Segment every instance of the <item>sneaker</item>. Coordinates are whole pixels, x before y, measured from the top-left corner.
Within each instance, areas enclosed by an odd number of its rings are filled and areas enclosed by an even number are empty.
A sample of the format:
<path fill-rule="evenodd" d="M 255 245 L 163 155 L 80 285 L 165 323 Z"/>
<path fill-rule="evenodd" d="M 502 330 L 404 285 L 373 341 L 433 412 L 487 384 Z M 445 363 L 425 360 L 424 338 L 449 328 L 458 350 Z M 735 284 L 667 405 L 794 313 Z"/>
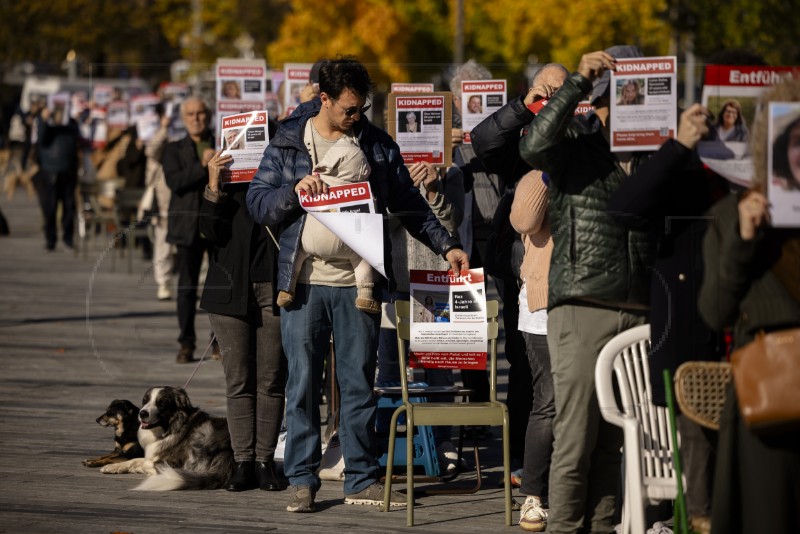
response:
<path fill-rule="evenodd" d="M 449 441 L 445 441 L 437 447 L 437 451 L 439 458 L 440 465 L 448 473 L 454 473 L 457 469 L 466 470 L 467 466 L 466 462 L 463 458 L 459 458 L 457 451 L 453 443 Z"/>
<path fill-rule="evenodd" d="M 299 486 L 290 486 L 289 490 L 290 494 L 290 501 L 286 508 L 288 512 L 301 513 L 315 512 L 315 505 L 314 500 L 316 491 L 309 486 L 301 485 Z"/>
<path fill-rule="evenodd" d="M 379 482 L 375 482 L 363 490 L 355 494 L 345 496 L 344 504 L 363 505 L 382 506 L 384 501 L 385 485 Z M 407 507 L 406 496 L 397 492 L 392 491 L 390 495 L 390 507 Z"/>
<path fill-rule="evenodd" d="M 171 299 L 172 294 L 170 288 L 167 284 L 159 284 L 157 291 L 157 299 L 161 301 L 167 300 Z"/>
<path fill-rule="evenodd" d="M 541 532 L 545 530 L 547 522 L 548 511 L 544 509 L 539 498 L 534 496 L 528 496 L 525 502 L 522 506 L 520 515 L 519 524 L 523 530 L 533 532 Z"/>

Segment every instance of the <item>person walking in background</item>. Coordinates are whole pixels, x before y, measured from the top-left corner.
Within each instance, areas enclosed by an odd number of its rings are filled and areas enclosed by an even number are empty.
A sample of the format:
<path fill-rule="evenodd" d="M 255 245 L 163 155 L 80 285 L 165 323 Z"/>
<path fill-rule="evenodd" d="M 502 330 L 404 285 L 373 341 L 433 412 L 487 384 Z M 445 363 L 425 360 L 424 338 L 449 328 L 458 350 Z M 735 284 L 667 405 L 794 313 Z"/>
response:
<path fill-rule="evenodd" d="M 78 154 L 81 138 L 77 123 L 71 118 L 64 121 L 64 108 L 59 108 L 54 111 L 44 108 L 37 120 L 37 145 L 39 165 L 39 171 L 36 176 L 35 183 L 45 221 L 44 229 L 46 251 L 54 251 L 57 243 L 57 214 L 59 203 L 62 209 L 61 226 L 63 243 L 67 250 L 73 251 L 74 228 L 76 213 L 76 195 L 78 164 Z"/>
<path fill-rule="evenodd" d="M 177 249 L 176 257 L 178 274 L 177 309 L 180 332 L 178 339 L 180 349 L 176 357 L 176 363 L 189 363 L 193 362 L 196 342 L 195 321 L 199 276 L 204 254 L 209 248 L 209 242 L 199 234 L 198 216 L 203 192 L 208 182 L 208 163 L 214 154 L 214 139 L 208 128 L 210 113 L 205 103 L 199 97 L 190 97 L 184 101 L 181 107 L 181 115 L 187 134 L 183 139 L 166 144 L 161 161 L 166 182 L 171 192 L 168 221 L 167 242 L 174 244 Z"/>
<path fill-rule="evenodd" d="M 219 151 L 208 162 L 209 180 L 204 192 L 199 223 L 200 232 L 212 243 L 211 259 L 200 304 L 208 312 L 211 324 L 218 337 L 226 383 L 227 417 L 236 467 L 226 486 L 227 491 L 242 491 L 257 488 L 268 491 L 277 491 L 285 488 L 284 480 L 275 465 L 274 457 L 283 417 L 286 380 L 286 359 L 283 353 L 275 287 L 277 252 L 276 246 L 265 227 L 254 222 L 247 209 L 245 199 L 248 187 L 246 183 L 226 184 L 222 169 L 234 159 L 230 154 L 222 157 Z"/>
<path fill-rule="evenodd" d="M 168 215 L 171 196 L 171 191 L 167 185 L 161 160 L 164 149 L 168 141 L 168 130 L 170 123 L 170 117 L 165 114 L 163 105 L 159 104 L 157 109 L 160 119 L 159 127 L 153 136 L 146 144 L 144 149 L 147 160 L 145 186 L 153 191 L 155 214 L 151 220 L 154 232 L 153 247 L 153 274 L 157 289 L 157 300 L 168 300 L 172 297 L 171 282 L 173 266 L 173 255 L 172 246 L 167 242 L 168 222 Z M 151 209 L 152 205 L 140 207 L 140 220 L 144 214 L 145 210 Z"/>

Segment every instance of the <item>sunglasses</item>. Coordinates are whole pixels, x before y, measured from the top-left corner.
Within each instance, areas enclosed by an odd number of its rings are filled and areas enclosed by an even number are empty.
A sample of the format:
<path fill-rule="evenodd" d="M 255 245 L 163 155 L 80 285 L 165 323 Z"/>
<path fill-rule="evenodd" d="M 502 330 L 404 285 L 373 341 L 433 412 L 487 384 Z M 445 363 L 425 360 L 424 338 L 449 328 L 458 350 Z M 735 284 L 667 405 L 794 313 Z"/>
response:
<path fill-rule="evenodd" d="M 351 117 L 358 113 L 363 115 L 365 112 L 371 108 L 371 104 L 367 104 L 362 107 L 354 106 L 347 108 L 343 108 L 344 113 L 347 117 Z M 338 105 L 338 101 L 334 100 L 334 102 Z"/>

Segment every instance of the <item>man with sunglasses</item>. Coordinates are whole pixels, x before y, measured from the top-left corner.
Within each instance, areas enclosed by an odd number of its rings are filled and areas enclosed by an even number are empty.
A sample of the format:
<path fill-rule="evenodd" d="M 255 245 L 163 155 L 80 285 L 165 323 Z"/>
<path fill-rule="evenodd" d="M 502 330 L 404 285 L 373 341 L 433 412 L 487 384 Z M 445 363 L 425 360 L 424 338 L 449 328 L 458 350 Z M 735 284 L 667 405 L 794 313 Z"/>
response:
<path fill-rule="evenodd" d="M 413 183 L 401 157 L 399 148 L 387 133 L 373 125 L 363 116 L 373 84 L 366 69 L 352 56 L 326 61 L 319 70 L 320 97 L 301 105 L 282 123 L 267 149 L 247 194 L 248 207 L 255 220 L 266 225 L 277 225 L 280 230 L 276 290 L 289 290 L 297 250 L 301 247 L 310 254 L 300 272 L 293 302 L 281 310 L 281 333 L 289 367 L 286 397 L 287 439 L 284 466 L 291 485 L 288 512 L 314 512 L 314 498 L 321 483 L 316 473 L 321 460 L 320 418 L 318 404 L 323 363 L 333 333 L 336 349 L 336 374 L 341 392 L 340 437 L 345 465 L 345 504 L 380 505 L 383 500 L 374 428 L 376 403 L 373 393 L 380 315 L 362 312 L 355 307 L 356 285 L 349 261 L 338 253 L 336 237 L 303 212 L 297 194 L 301 192 L 315 194 L 327 191 L 325 183 L 310 171 L 334 143 L 346 134 L 356 138 L 372 169 L 369 179 L 378 213 L 394 213 L 410 234 L 447 259 L 454 271 L 468 270 L 468 260 L 458 241 L 441 225 Z M 387 230 L 384 226 L 385 272 L 391 273 L 391 256 Z M 392 494 L 391 506 L 406 506 L 404 495 Z"/>

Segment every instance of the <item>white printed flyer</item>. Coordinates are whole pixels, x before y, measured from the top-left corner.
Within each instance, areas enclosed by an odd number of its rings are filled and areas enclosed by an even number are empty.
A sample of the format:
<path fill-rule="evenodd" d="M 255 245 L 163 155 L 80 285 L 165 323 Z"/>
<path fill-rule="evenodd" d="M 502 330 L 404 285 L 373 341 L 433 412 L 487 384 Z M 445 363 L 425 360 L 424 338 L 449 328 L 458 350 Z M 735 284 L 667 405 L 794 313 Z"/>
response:
<path fill-rule="evenodd" d="M 404 161 L 407 165 L 422 161 L 441 166 L 448 166 L 452 160 L 451 140 L 452 118 L 452 97 L 450 93 L 428 93 L 416 95 L 408 95 L 389 93 L 389 132 L 395 139 L 399 147 Z"/>
<path fill-rule="evenodd" d="M 220 148 L 224 150 L 223 155 L 233 155 L 233 162 L 223 170 L 223 175 L 229 175 L 231 182 L 250 182 L 257 170 L 265 150 L 269 142 L 267 111 L 255 111 L 247 113 L 226 116 L 221 119 L 222 134 L 220 138 Z"/>
<path fill-rule="evenodd" d="M 410 270 L 411 311 L 409 367 L 485 370 L 487 357 L 487 326 L 484 269 L 472 269 L 458 274 L 448 271 Z"/>
<path fill-rule="evenodd" d="M 131 122 L 135 125 L 137 133 L 137 137 L 144 142 L 150 141 L 160 127 L 160 119 L 157 112 L 157 107 L 160 101 L 158 96 L 153 93 L 149 93 L 132 97 L 130 103 L 130 116 Z"/>
<path fill-rule="evenodd" d="M 649 151 L 656 150 L 667 140 L 675 137 L 677 129 L 677 59 L 673 56 L 668 57 L 657 57 L 618 59 L 616 63 L 616 71 L 611 71 L 610 82 L 610 111 L 611 119 L 610 142 L 612 152 L 629 151 Z"/>
<path fill-rule="evenodd" d="M 752 179 L 753 171 L 753 163 L 748 144 L 750 131 L 755 117 L 758 99 L 768 88 L 786 77 L 800 76 L 800 67 L 737 66 L 706 65 L 701 103 L 711 112 L 711 131 L 708 138 L 698 143 L 697 150 L 702 162 L 713 171 L 731 182 L 749 188 Z"/>
<path fill-rule="evenodd" d="M 800 228 L 800 102 L 770 102 L 769 107 L 769 122 L 768 175 L 767 194 L 770 206 L 771 224 L 777 228 Z"/>
<path fill-rule="evenodd" d="M 471 143 L 470 131 L 506 103 L 507 84 L 506 80 L 474 80 L 474 81 L 461 81 L 461 105 L 462 127 L 465 143 Z"/>
<path fill-rule="evenodd" d="M 284 116 L 289 116 L 301 102 L 300 97 L 302 89 L 309 83 L 309 77 L 313 64 L 309 63 L 286 63 L 284 67 L 283 94 L 283 104 Z"/>
<path fill-rule="evenodd" d="M 228 115 L 245 113 L 253 111 L 265 110 L 266 79 L 267 71 L 265 60 L 250 60 L 219 58 L 216 65 L 216 90 L 217 102 L 216 107 L 217 127 L 216 132 L 218 139 L 221 135 L 222 119 Z"/>
<path fill-rule="evenodd" d="M 306 212 L 338 237 L 357 254 L 365 260 L 383 276 L 387 278 L 384 262 L 383 216 L 375 212 L 374 202 L 369 181 L 329 187 L 327 193 L 312 195 L 302 192 L 298 194 L 301 206 Z"/>

